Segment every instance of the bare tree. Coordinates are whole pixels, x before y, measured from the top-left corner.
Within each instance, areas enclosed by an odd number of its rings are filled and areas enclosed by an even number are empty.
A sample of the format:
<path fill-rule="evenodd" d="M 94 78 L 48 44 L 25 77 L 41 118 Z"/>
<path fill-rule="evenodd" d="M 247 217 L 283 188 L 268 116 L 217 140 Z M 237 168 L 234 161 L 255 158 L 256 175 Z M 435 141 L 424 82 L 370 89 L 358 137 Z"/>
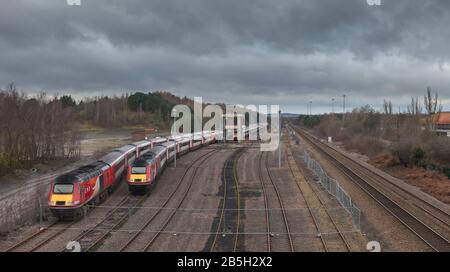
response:
<path fill-rule="evenodd" d="M 422 113 L 422 107 L 420 106 L 420 102 L 419 98 L 417 98 L 411 97 L 411 101 L 409 105 L 407 105 L 407 110 L 408 114 L 414 117 L 419 117 Z"/>
<path fill-rule="evenodd" d="M 31 98 L 18 93 L 14 84 L 9 84 L 6 91 L 0 91 L 0 173 L 14 169 L 21 166 L 29 167 L 32 163 L 41 160 L 55 159 L 65 157 L 69 152 L 69 148 L 74 155 L 79 147 L 77 135 L 74 135 L 75 111 L 71 108 L 63 108 L 60 99 L 56 96 L 50 99 L 43 93 Z"/>
<path fill-rule="evenodd" d="M 384 100 L 383 105 L 384 114 L 387 115 L 392 115 L 393 111 L 393 106 L 391 101 Z"/>
<path fill-rule="evenodd" d="M 383 128 L 382 129 L 384 135 L 390 134 L 393 129 L 394 131 L 395 127 L 395 117 L 393 111 L 393 105 L 391 101 L 384 100 L 383 103 L 383 110 L 382 123 Z"/>

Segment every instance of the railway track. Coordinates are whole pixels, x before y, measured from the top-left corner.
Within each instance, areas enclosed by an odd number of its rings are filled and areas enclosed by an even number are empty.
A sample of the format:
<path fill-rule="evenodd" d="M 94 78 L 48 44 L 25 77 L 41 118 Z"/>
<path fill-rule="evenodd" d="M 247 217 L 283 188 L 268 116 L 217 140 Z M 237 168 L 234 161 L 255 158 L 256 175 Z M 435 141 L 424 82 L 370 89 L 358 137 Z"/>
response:
<path fill-rule="evenodd" d="M 46 227 L 41 229 L 15 244 L 6 250 L 5 252 L 12 252 L 19 251 L 28 252 L 32 252 L 36 251 L 53 240 L 59 236 L 72 226 L 76 222 L 65 222 L 55 221 Z"/>
<path fill-rule="evenodd" d="M 295 127 L 292 127 L 296 132 L 326 157 L 351 180 L 420 239 L 434 251 L 450 251 L 449 232 L 450 234 L 449 216 L 447 212 L 442 209 L 427 202 L 415 196 L 394 184 L 388 179 L 357 162 L 356 161 L 317 139 L 313 136 Z"/>
<path fill-rule="evenodd" d="M 299 177 L 307 177 L 301 171 L 296 164 L 295 158 L 292 153 L 291 146 L 289 140 L 288 141 L 287 151 L 288 164 L 290 171 L 301 194 L 305 200 L 306 205 L 313 220 L 317 230 L 319 232 L 321 241 L 325 252 L 330 251 L 330 246 L 327 244 L 328 242 L 324 235 L 321 234 L 321 230 L 320 225 L 316 219 L 316 215 L 315 217 L 310 202 L 315 202 L 315 207 L 321 207 L 321 210 L 325 212 L 326 218 L 328 218 L 330 223 L 333 229 L 328 232 L 333 231 L 339 236 L 338 241 L 331 241 L 332 246 L 335 246 L 332 251 L 340 250 L 342 248 L 346 251 L 351 252 L 351 248 L 347 240 L 340 229 L 338 225 L 331 215 L 320 196 L 319 195 L 310 183 L 305 180 L 302 184 L 299 184 L 303 181 L 298 181 Z M 307 197 L 305 190 L 308 190 L 309 194 L 312 197 Z M 337 248 L 334 244 L 338 244 Z"/>
<path fill-rule="evenodd" d="M 48 226 L 43 228 L 29 236 L 7 249 L 6 252 L 17 251 L 23 251 L 32 252 L 37 251 L 48 244 L 71 228 L 75 224 L 79 222 L 78 220 L 67 222 L 57 220 L 53 222 Z M 127 196 L 122 199 L 120 203 L 124 201 Z"/>
<path fill-rule="evenodd" d="M 270 200 L 267 198 L 269 203 L 278 203 L 281 214 L 281 218 L 275 220 L 275 214 L 271 215 L 269 211 L 268 217 L 269 217 L 268 227 L 275 225 L 270 223 L 270 219 L 276 222 L 283 222 L 283 224 L 285 231 L 287 247 L 289 251 L 294 252 L 295 250 L 292 237 L 290 230 L 289 224 L 283 202 L 278 188 L 276 184 L 273 179 L 272 175 L 270 172 L 268 162 L 268 152 L 264 152 L 266 153 L 264 167 L 267 173 L 267 176 L 270 182 L 271 187 L 273 188 L 274 195 L 277 200 Z M 274 236 L 278 234 L 274 233 L 272 228 L 270 235 L 271 250 L 273 250 L 272 239 L 273 235 Z M 260 172 L 263 172 L 261 164 L 263 163 L 260 160 L 259 167 Z M 273 194 L 267 194 L 268 190 L 264 190 L 266 191 L 266 197 Z M 280 245 L 285 247 L 285 245 Z M 284 251 L 286 249 L 281 249 Z M 262 155 L 261 158 L 262 160 Z"/>
<path fill-rule="evenodd" d="M 113 231 L 117 229 L 128 219 L 130 215 L 134 213 L 136 209 L 148 195 L 140 196 L 135 196 L 129 193 L 124 197 L 114 209 L 108 212 L 108 214 L 98 223 L 88 229 L 84 231 L 78 236 L 73 240 L 79 243 L 83 252 L 92 251 L 106 238 Z M 61 251 L 68 251 L 65 248 Z"/>
<path fill-rule="evenodd" d="M 259 152 L 258 161 L 258 167 L 259 179 L 262 191 L 262 193 L 264 201 L 265 214 L 266 232 L 267 248 L 267 252 L 271 252 L 272 248 L 271 232 L 270 219 L 268 203 L 268 200 L 265 185 L 263 179 L 263 175 L 261 167 L 263 152 Z"/>
<path fill-rule="evenodd" d="M 184 201 L 187 196 L 190 189 L 194 181 L 195 175 L 199 168 L 194 166 L 198 161 L 200 165 L 201 164 L 210 157 L 214 154 L 218 152 L 218 150 L 213 150 L 204 154 L 190 164 L 188 166 L 184 172 L 182 176 L 178 181 L 174 189 L 164 202 L 162 206 L 157 209 L 155 213 L 145 221 L 145 222 L 131 237 L 119 250 L 121 252 L 127 251 L 133 244 L 145 231 L 160 213 L 169 203 L 173 198 L 177 191 L 178 192 L 190 169 L 194 169 L 194 173 L 190 177 L 188 185 L 176 207 L 166 219 L 162 226 L 159 230 L 155 232 L 154 236 L 148 241 L 142 249 L 142 251 L 148 251 L 155 241 L 165 229 L 173 217 Z"/>
<path fill-rule="evenodd" d="M 237 177 L 236 166 L 238 160 L 243 151 L 242 149 L 238 149 L 225 163 L 223 170 L 223 197 L 219 219 L 215 233 L 210 248 L 210 252 L 224 250 L 226 250 L 227 246 L 231 245 L 232 251 L 235 252 L 238 250 L 239 233 L 240 225 L 240 203 L 238 179 Z M 233 222 L 233 220 L 226 220 L 227 216 L 235 219 L 235 230 L 233 231 L 231 226 L 227 225 L 226 222 Z M 227 200 L 233 192 L 233 188 L 236 195 L 236 202 L 234 203 Z M 234 238 L 226 232 L 234 232 Z M 227 215 L 226 210 L 229 210 Z M 233 207 L 235 204 L 237 208 Z"/>

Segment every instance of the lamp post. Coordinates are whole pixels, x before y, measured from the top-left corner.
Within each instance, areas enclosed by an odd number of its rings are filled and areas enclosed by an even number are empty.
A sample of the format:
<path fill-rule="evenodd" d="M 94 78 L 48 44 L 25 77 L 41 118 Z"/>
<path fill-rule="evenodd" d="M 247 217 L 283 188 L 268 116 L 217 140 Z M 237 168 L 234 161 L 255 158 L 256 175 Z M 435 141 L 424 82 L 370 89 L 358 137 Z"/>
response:
<path fill-rule="evenodd" d="M 176 168 L 177 152 L 177 144 L 175 139 L 174 141 L 174 168 Z M 176 109 L 173 110 L 174 115 L 173 128 L 175 129 L 176 115 Z M 175 130 L 172 132 L 173 135 L 171 136 L 175 136 L 174 133 L 175 135 Z"/>
<path fill-rule="evenodd" d="M 226 141 L 225 136 L 226 138 L 226 114 L 225 117 L 222 113 L 223 126 L 222 124 L 222 141 L 224 145 Z"/>
<path fill-rule="evenodd" d="M 281 110 L 278 111 L 279 117 L 279 129 L 278 133 L 279 135 L 278 152 L 278 160 L 279 168 L 281 168 L 281 130 L 282 126 L 281 117 Z"/>
<path fill-rule="evenodd" d="M 343 94 L 343 113 L 345 113 L 346 107 L 346 94 Z"/>
<path fill-rule="evenodd" d="M 335 98 L 332 98 L 332 114 L 334 114 L 334 104 Z"/>
<path fill-rule="evenodd" d="M 345 121 L 346 107 L 345 109 L 346 105 L 346 94 L 343 94 L 343 126 L 345 126 Z"/>

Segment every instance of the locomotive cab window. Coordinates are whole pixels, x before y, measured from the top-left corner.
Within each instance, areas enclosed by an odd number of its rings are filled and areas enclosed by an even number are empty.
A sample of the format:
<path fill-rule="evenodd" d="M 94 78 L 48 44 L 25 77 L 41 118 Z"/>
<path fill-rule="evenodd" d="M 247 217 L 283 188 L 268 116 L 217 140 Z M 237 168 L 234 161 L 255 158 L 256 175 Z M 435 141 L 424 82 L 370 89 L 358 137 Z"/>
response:
<path fill-rule="evenodd" d="M 73 192 L 73 184 L 56 184 L 55 183 L 53 192 L 56 194 L 72 194 Z"/>
<path fill-rule="evenodd" d="M 145 174 L 146 172 L 146 168 L 144 167 L 132 167 L 132 174 Z"/>

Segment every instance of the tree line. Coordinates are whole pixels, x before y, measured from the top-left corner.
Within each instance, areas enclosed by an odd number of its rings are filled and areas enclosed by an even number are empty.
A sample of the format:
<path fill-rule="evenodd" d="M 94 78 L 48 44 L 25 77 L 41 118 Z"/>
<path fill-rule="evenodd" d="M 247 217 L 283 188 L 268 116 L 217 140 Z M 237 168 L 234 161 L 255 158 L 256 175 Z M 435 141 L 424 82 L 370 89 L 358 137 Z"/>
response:
<path fill-rule="evenodd" d="M 170 114 L 171 108 L 176 104 L 169 101 L 165 98 L 166 93 L 162 92 L 151 92 L 147 93 L 137 92 L 133 94 L 123 94 L 119 96 L 106 96 L 86 97 L 77 102 L 72 96 L 68 95 L 62 96 L 61 101 L 64 108 L 73 108 L 77 113 L 77 120 L 81 122 L 90 122 L 92 125 L 102 127 L 116 127 L 137 125 L 148 126 L 157 122 L 157 126 L 164 127 L 168 126 L 170 119 Z"/>
<path fill-rule="evenodd" d="M 29 97 L 18 92 L 14 84 L 9 84 L 6 90 L 0 92 L 0 174 L 3 174 L 21 166 L 29 166 L 33 163 L 39 160 L 50 160 L 60 158 L 67 158 L 74 157 L 79 155 L 79 134 L 74 124 L 76 117 L 76 113 L 71 107 L 64 107 L 61 99 L 57 97 L 49 97 L 44 94 L 40 94 L 34 97 Z"/>
<path fill-rule="evenodd" d="M 80 129 L 86 124 L 98 127 L 117 127 L 138 125 L 165 128 L 169 127 L 171 108 L 177 103 L 190 104 L 190 100 L 186 98 L 180 98 L 164 92 L 157 92 L 126 94 L 118 96 L 108 96 L 86 97 L 78 101 L 70 95 L 56 96 L 49 96 L 44 93 L 33 96 L 26 95 L 18 91 L 12 82 L 5 90 L 0 90 L 0 176 L 15 169 L 23 167 L 31 167 L 34 163 L 58 159 L 71 159 L 80 156 L 80 141 L 82 137 Z"/>
<path fill-rule="evenodd" d="M 336 141 L 340 141 L 349 149 L 355 150 L 372 157 L 389 153 L 394 159 L 394 163 L 406 166 L 416 166 L 441 170 L 450 177 L 450 138 L 436 134 L 433 130 L 433 120 L 442 110 L 442 106 L 439 102 L 438 94 L 434 92 L 428 87 L 422 99 L 418 97 L 412 97 L 406 106 L 406 110 L 395 112 L 393 103 L 388 100 L 384 100 L 382 108 L 379 112 L 368 105 L 353 109 L 352 111 L 344 114 L 327 114 L 319 116 L 300 116 L 299 121 L 305 126 L 315 130 L 317 134 L 325 137 L 330 136 Z"/>

